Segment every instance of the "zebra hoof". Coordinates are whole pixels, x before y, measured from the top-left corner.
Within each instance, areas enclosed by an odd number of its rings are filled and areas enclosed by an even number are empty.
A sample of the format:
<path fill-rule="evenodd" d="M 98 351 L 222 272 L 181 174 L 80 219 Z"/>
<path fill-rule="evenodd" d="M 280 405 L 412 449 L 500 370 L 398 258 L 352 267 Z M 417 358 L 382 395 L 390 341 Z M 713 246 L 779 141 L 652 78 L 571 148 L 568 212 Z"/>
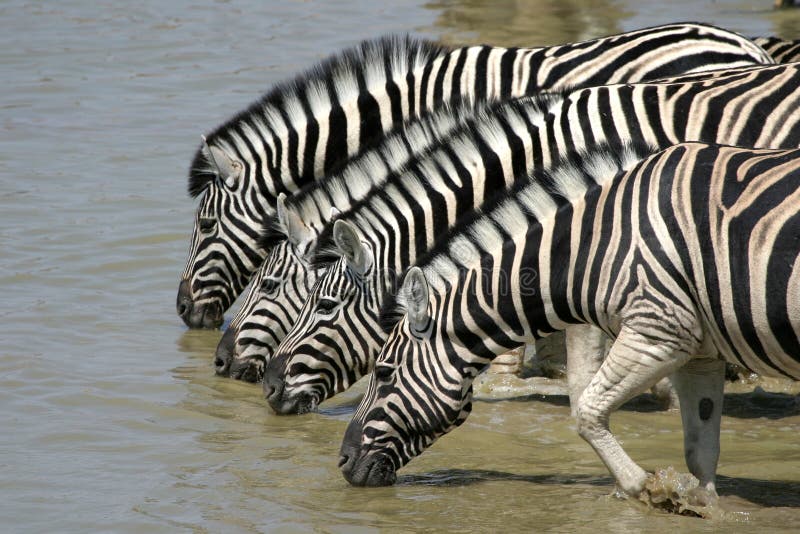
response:
<path fill-rule="evenodd" d="M 647 482 L 645 487 L 638 496 L 639 500 L 652 508 L 673 514 L 696 517 L 711 517 L 718 500 L 716 490 L 699 487 L 697 479 L 690 474 L 677 472 L 674 468 L 668 467 L 648 476 Z"/>

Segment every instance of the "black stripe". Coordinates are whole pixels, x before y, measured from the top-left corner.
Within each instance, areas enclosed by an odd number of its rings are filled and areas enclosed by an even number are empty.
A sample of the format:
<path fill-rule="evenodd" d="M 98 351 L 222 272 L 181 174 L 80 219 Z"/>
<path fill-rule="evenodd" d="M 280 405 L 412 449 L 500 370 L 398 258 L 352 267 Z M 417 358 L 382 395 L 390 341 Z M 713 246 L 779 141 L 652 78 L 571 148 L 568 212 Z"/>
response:
<path fill-rule="evenodd" d="M 434 108 L 440 108 L 444 101 L 443 97 L 444 83 L 445 76 L 451 59 L 451 54 L 449 54 L 443 58 L 441 65 L 434 82 L 433 91 L 433 104 Z M 427 91 L 431 91 L 429 87 Z"/>
<path fill-rule="evenodd" d="M 519 49 L 515 47 L 507 49 L 503 54 L 501 59 L 500 66 L 501 85 L 500 90 L 500 98 L 508 98 L 512 96 L 512 81 L 514 77 L 514 64 Z"/>
<path fill-rule="evenodd" d="M 305 136 L 304 153 L 302 158 L 303 164 L 302 181 L 307 182 L 313 180 L 317 145 L 319 141 L 319 125 L 309 105 L 307 93 L 300 93 L 300 100 L 304 113 L 307 119 L 307 123 L 305 127 Z"/>
<path fill-rule="evenodd" d="M 475 89 L 474 94 L 477 102 L 483 102 L 487 100 L 487 68 L 488 58 L 491 51 L 491 47 L 485 46 L 481 46 L 475 62 Z"/>
<path fill-rule="evenodd" d="M 346 139 L 348 124 L 347 118 L 345 113 L 338 101 L 334 86 L 330 81 L 328 85 L 329 97 L 333 106 L 328 117 L 328 136 L 324 158 L 325 163 L 324 168 L 325 174 L 332 174 L 334 170 L 340 167 L 342 162 L 346 160 L 348 156 L 347 143 Z"/>
<path fill-rule="evenodd" d="M 461 80 L 467 57 L 466 49 L 461 49 L 456 52 L 458 56 L 454 69 L 453 68 L 451 95 L 459 95 L 456 97 L 451 97 L 451 101 L 454 106 L 463 102 L 463 95 L 466 89 L 461 86 Z"/>

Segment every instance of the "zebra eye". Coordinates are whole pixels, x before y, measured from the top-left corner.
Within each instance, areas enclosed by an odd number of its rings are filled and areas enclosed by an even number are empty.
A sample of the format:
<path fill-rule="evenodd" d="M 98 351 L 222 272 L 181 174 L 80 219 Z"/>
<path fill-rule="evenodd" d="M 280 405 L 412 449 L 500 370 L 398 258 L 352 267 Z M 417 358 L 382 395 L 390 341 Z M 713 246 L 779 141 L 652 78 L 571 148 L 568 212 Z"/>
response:
<path fill-rule="evenodd" d="M 269 278 L 265 278 L 261 284 L 261 290 L 263 294 L 270 294 L 276 291 L 280 286 L 280 282 L 277 280 Z"/>
<path fill-rule="evenodd" d="M 316 308 L 316 312 L 322 314 L 326 315 L 332 313 L 338 304 L 338 302 L 331 299 L 323 298 L 318 301 Z"/>
<path fill-rule="evenodd" d="M 392 377 L 395 370 L 394 366 L 379 362 L 376 365 L 374 372 L 377 379 L 384 382 L 390 381 Z"/>
<path fill-rule="evenodd" d="M 203 233 L 209 233 L 215 229 L 216 225 L 216 220 L 212 218 L 200 218 L 198 222 L 199 230 Z"/>

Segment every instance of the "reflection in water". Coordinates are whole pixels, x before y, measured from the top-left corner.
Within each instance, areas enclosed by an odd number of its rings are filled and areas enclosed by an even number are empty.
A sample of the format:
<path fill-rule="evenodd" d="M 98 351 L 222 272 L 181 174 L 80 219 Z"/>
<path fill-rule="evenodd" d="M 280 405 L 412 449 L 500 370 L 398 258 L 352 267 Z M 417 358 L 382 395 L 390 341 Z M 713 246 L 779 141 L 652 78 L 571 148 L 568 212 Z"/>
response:
<path fill-rule="evenodd" d="M 434 29 L 441 34 L 443 41 L 450 44 L 467 43 L 485 43 L 497 46 L 539 46 L 578 41 L 620 32 L 620 20 L 631 13 L 624 8 L 624 2 L 613 0 L 435 0 L 424 5 L 429 8 L 438 11 Z"/>

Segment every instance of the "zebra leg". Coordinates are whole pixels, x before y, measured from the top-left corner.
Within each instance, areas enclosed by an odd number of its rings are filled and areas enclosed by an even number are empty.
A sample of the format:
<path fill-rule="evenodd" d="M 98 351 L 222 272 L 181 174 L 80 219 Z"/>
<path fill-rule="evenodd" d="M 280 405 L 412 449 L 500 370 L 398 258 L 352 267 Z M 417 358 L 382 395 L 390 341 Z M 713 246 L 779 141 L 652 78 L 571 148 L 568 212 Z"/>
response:
<path fill-rule="evenodd" d="M 624 326 L 603 363 L 579 399 L 577 413 L 578 432 L 593 448 L 615 478 L 621 489 L 626 493 L 633 496 L 639 495 L 644 488 L 648 474 L 629 457 L 609 429 L 609 415 L 630 398 L 645 391 L 663 377 L 673 373 L 690 359 L 689 353 L 679 349 L 680 343 L 655 342 Z"/>
<path fill-rule="evenodd" d="M 568 389 L 572 416 L 576 416 L 577 404 L 581 394 L 601 365 L 607 351 L 607 344 L 610 340 L 606 334 L 598 328 L 588 325 L 575 325 L 566 329 L 567 374 Z M 651 388 L 652 393 L 663 409 L 678 407 L 678 398 L 669 378 L 665 377 Z"/>
<path fill-rule="evenodd" d="M 565 332 L 566 338 L 566 349 L 567 357 L 566 362 L 568 390 L 572 417 L 577 415 L 578 402 L 582 393 L 602 364 L 605 355 L 607 337 L 603 331 L 596 327 L 589 325 L 575 325 L 567 328 Z"/>
<path fill-rule="evenodd" d="M 708 504 L 708 498 L 716 498 L 715 481 L 716 469 L 719 456 L 720 424 L 722 410 L 725 363 L 721 360 L 709 358 L 702 358 L 692 360 L 676 372 L 672 381 L 680 400 L 684 437 L 685 460 L 690 472 L 700 481 L 700 487 L 707 492 L 705 496 L 701 494 L 696 495 L 700 505 Z"/>
<path fill-rule="evenodd" d="M 665 377 L 651 388 L 651 392 L 658 402 L 662 409 L 666 410 L 679 407 L 679 399 L 676 393 L 674 386 L 670 377 Z"/>

